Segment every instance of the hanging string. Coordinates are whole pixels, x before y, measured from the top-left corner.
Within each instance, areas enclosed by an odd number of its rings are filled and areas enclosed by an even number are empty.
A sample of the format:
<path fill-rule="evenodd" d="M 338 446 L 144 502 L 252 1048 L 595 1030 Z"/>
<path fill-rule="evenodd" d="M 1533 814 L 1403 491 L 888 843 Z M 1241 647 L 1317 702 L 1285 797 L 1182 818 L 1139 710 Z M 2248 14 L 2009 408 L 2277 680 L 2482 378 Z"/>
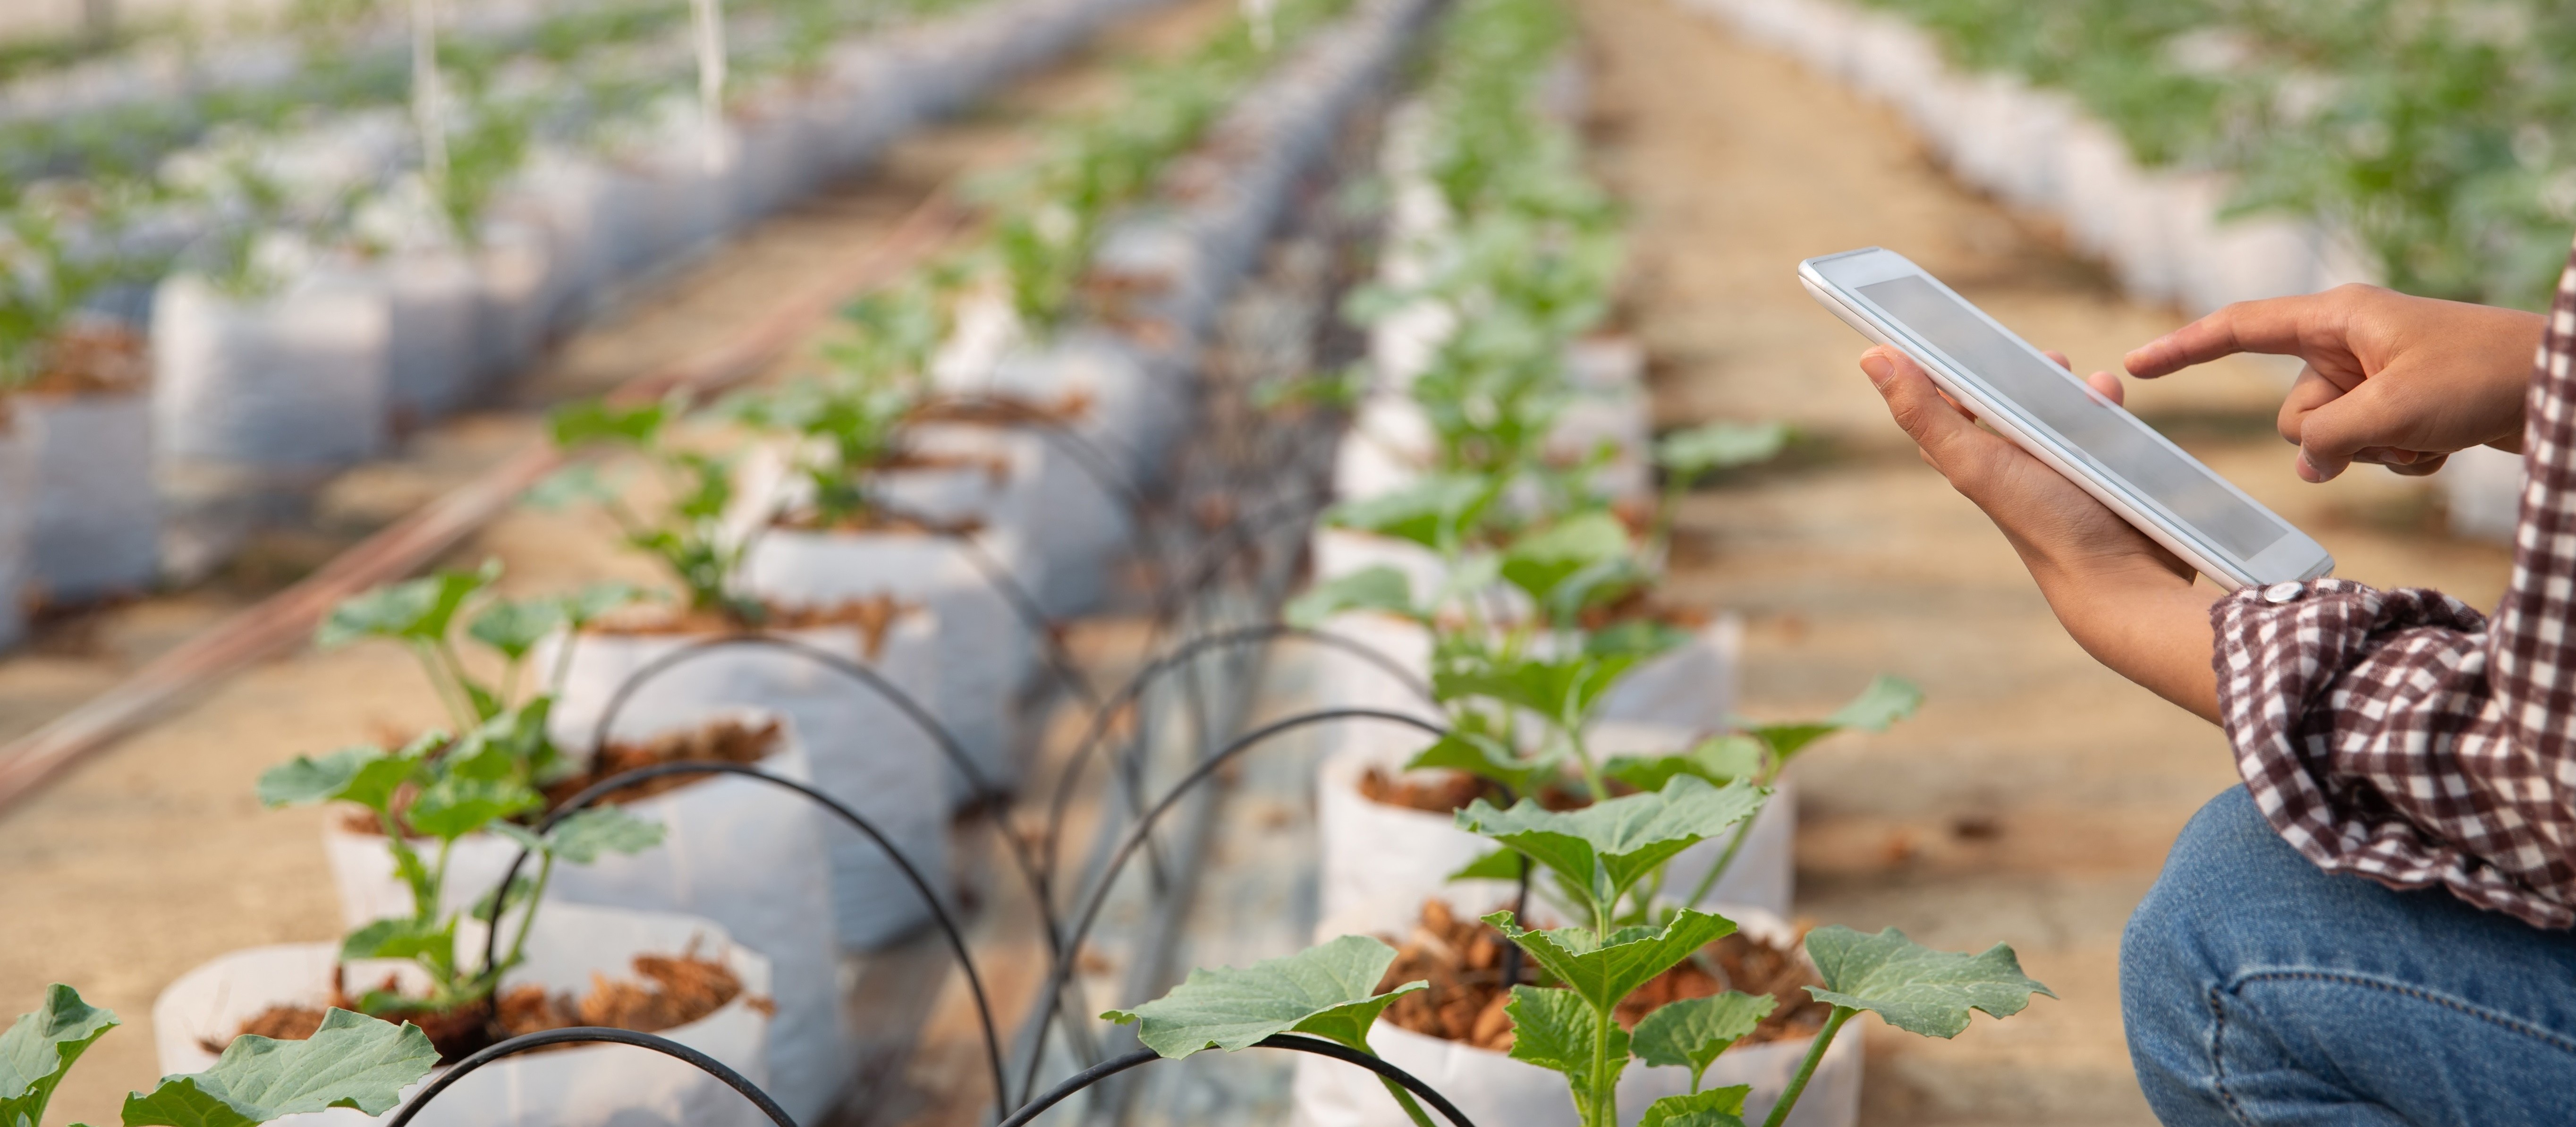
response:
<path fill-rule="evenodd" d="M 412 107 L 422 152 L 422 175 L 429 188 L 443 199 L 446 190 L 449 162 L 445 133 L 445 90 L 438 65 L 435 0 L 411 0 L 412 62 Z"/>
<path fill-rule="evenodd" d="M 704 128 L 705 163 L 709 172 L 719 171 L 723 162 L 723 100 L 726 81 L 726 55 L 721 0 L 692 0 L 692 7 L 699 81 L 699 98 Z"/>

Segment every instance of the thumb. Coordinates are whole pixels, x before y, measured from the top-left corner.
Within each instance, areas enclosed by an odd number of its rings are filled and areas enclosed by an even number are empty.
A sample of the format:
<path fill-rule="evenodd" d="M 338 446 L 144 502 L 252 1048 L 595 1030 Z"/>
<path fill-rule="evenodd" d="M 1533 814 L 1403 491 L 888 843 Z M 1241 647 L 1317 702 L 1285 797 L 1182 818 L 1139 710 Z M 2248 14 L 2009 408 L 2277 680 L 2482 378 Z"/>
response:
<path fill-rule="evenodd" d="M 1896 423 L 1919 445 L 1926 460 L 1956 480 L 1955 470 L 1966 468 L 1957 464 L 1980 438 L 1991 438 L 1943 395 L 1925 372 L 1912 359 L 1893 349 L 1878 347 L 1865 352 L 1859 365 L 1886 401 Z"/>

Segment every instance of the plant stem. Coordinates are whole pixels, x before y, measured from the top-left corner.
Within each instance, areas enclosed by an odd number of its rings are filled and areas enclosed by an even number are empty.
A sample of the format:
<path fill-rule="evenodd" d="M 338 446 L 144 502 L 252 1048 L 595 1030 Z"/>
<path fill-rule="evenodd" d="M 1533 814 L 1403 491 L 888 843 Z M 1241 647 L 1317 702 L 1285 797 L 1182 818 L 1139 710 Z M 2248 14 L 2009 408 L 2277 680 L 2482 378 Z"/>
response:
<path fill-rule="evenodd" d="M 1809 1050 L 1761 1127 L 1782 1127 L 1829 1046 L 1843 1024 L 1861 1011 L 1850 1007 L 1836 1006 L 1824 1026 L 1815 1034 Z"/>
<path fill-rule="evenodd" d="M 410 644 L 443 708 L 448 711 L 460 734 L 471 729 L 475 723 L 470 700 L 463 700 L 462 688 L 450 680 L 449 672 L 432 646 L 424 642 L 414 641 Z"/>
<path fill-rule="evenodd" d="M 1377 1078 L 1399 1104 L 1416 1127 L 1435 1127 L 1432 1121 L 1407 1090 L 1390 1079 L 1381 1075 Z"/>
<path fill-rule="evenodd" d="M 1748 838 L 1752 825 L 1759 812 L 1749 815 L 1740 822 L 1728 846 L 1699 882 L 1688 900 L 1683 903 L 1685 907 L 1697 907 L 1729 869 Z"/>
<path fill-rule="evenodd" d="M 549 851 L 543 854 L 538 876 L 526 901 L 526 908 L 509 956 L 499 967 L 487 967 L 484 972 L 496 990 L 500 972 L 518 964 L 524 959 L 524 952 L 539 904 L 549 881 L 554 861 L 553 854 Z M 491 927 L 498 929 L 501 925 L 502 909 L 508 898 L 508 888 L 497 891 Z"/>
<path fill-rule="evenodd" d="M 1606 802 L 1612 797 L 1605 779 L 1594 762 L 1582 733 L 1582 723 L 1580 717 L 1567 721 L 1560 721 L 1561 727 L 1569 742 L 1594 802 Z"/>
<path fill-rule="evenodd" d="M 1609 1048 L 1612 1032 L 1618 1029 L 1613 1011 L 1596 1011 L 1595 1041 L 1591 1076 L 1592 1098 L 1587 1109 L 1591 1121 L 1586 1127 L 1619 1127 L 1616 1109 L 1615 1082 L 1608 1079 Z"/>

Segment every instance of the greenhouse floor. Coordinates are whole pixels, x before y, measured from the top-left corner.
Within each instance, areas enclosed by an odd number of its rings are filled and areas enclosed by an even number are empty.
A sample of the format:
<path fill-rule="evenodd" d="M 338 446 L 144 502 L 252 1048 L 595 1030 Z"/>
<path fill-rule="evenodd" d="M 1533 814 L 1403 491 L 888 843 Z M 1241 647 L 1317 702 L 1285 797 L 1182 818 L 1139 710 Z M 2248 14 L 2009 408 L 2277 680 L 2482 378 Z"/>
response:
<path fill-rule="evenodd" d="M 1927 159 L 1894 116 L 1789 61 L 1750 48 L 1668 0 L 1581 0 L 1595 54 L 1594 136 L 1600 171 L 1632 208 L 1630 322 L 1656 360 L 1659 423 L 1775 418 L 1795 424 L 1802 438 L 1782 464 L 1689 499 L 1680 592 L 1748 615 L 1745 708 L 1760 717 L 1828 709 L 1882 670 L 1917 681 L 1928 698 L 1920 714 L 1884 735 L 1838 739 L 1793 770 L 1801 805 L 1799 912 L 1820 921 L 1896 927 L 1951 950 L 2003 939 L 2061 998 L 1939 1044 L 1871 1023 L 1864 1124 L 2152 1124 L 2131 1077 L 2118 1018 L 2116 955 L 2122 925 L 2190 813 L 2236 778 L 2222 734 L 2097 666 L 2060 631 L 2002 538 L 1906 446 L 1853 361 L 1865 343 L 1814 304 L 1792 277 L 1799 258 L 1877 243 L 1907 253 L 2032 340 L 2067 352 L 2083 371 L 2116 367 L 2123 352 L 2181 321 L 2176 312 L 2124 302 L 2097 269 L 2070 258 L 2057 238 L 1960 188 Z M 2510 569 L 2506 549 L 2445 538 L 2427 485 L 2363 468 L 2323 487 L 2300 484 L 2271 425 L 2285 370 L 2234 362 L 2132 389 L 2131 406 L 2328 546 L 2346 576 L 2372 583 L 2439 586 L 2477 605 L 2493 605 Z"/>
<path fill-rule="evenodd" d="M 2122 1048 L 2115 967 L 2119 931 L 2185 819 L 2235 778 L 2221 734 L 2099 668 L 2060 632 L 1999 535 L 1905 446 L 1852 362 L 1862 342 L 1812 303 L 1791 276 L 1798 258 L 1874 243 L 1905 251 L 2026 335 L 2097 369 L 2180 319 L 2174 311 L 2131 303 L 2051 232 L 1963 190 L 1928 159 L 1891 114 L 1788 61 L 1751 48 L 1670 0 L 1575 0 L 1591 40 L 1589 105 L 1597 168 L 1630 207 L 1631 272 L 1621 320 L 1648 348 L 1659 425 L 1779 418 L 1799 432 L 1783 460 L 1691 495 L 1683 506 L 1675 595 L 1746 616 L 1745 712 L 1800 717 L 1834 706 L 1882 671 L 1921 685 L 1923 711 L 1884 735 L 1831 739 L 1798 765 L 1800 914 L 1811 921 L 1899 927 L 1935 947 L 2007 942 L 2059 998 L 1939 1044 L 1868 1023 L 1864 1124 L 2150 1124 Z M 54 1120 L 108 1122 L 122 1093 L 155 1075 L 146 1024 L 154 993 L 189 966 L 234 947 L 328 936 L 338 925 L 317 839 L 323 812 L 261 810 L 251 780 L 277 760 L 435 723 L 439 710 L 400 649 L 365 646 L 262 664 L 0 814 L 0 998 L 32 999 L 47 981 L 72 981 L 135 1028 L 102 1042 L 64 1087 Z M 1234 8 L 1229 0 L 1184 0 L 1114 31 L 1105 49 L 1022 83 L 981 113 L 906 141 L 878 173 L 830 192 L 668 278 L 559 350 L 514 407 L 462 418 L 334 484 L 305 532 L 261 538 L 242 560 L 201 588 L 57 622 L 0 666 L 0 738 L 17 736 L 111 685 L 128 670 L 539 436 L 538 406 L 597 391 L 735 332 L 774 298 L 885 237 L 937 185 L 1025 144 L 1030 114 L 1086 97 L 1112 55 L 1177 43 Z M 2510 564 L 2505 549 L 2447 538 L 2426 484 L 2365 470 L 2323 487 L 2300 485 L 2270 425 L 2284 370 L 2247 361 L 2135 389 L 2132 406 L 2331 548 L 2344 575 L 2372 583 L 2439 586 L 2477 605 L 2494 601 Z M 651 581 L 652 571 L 616 552 L 605 520 L 514 512 L 450 556 L 505 560 L 510 590 L 552 590 L 604 575 Z M 906 967 L 938 967 L 936 952 L 861 983 L 922 1020 L 927 1056 L 867 1122 L 976 1122 L 978 1091 L 916 1091 L 926 1077 L 973 1075 L 973 1049 L 937 974 L 898 982 Z M 1260 834 L 1297 835 L 1303 814 L 1274 797 L 1309 777 L 1285 767 L 1256 777 L 1216 853 L 1255 854 Z M 1225 962 L 1241 949 L 1219 924 L 1271 911 L 1268 884 L 1227 888 L 1190 917 L 1192 952 Z M 1134 667 L 1134 624 L 1107 618 L 1073 630 L 1068 642 L 1104 683 Z M 978 922 L 988 942 L 1032 948 L 1032 925 L 1012 909 Z M 1000 965 L 997 993 L 1026 997 L 1035 955 Z M 909 1052 L 910 1028 L 878 1032 L 886 1052 Z"/>

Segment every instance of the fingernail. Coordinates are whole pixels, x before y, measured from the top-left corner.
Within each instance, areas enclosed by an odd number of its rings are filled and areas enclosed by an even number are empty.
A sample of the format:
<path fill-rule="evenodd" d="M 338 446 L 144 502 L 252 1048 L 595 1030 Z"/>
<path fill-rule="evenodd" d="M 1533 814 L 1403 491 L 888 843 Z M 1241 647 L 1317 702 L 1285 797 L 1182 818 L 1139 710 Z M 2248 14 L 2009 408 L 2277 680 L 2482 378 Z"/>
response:
<path fill-rule="evenodd" d="M 2299 455 L 2300 476 L 2312 483 L 2322 483 L 2331 480 L 2341 472 L 2340 468 L 2330 470 L 2313 461 L 2303 449 Z"/>
<path fill-rule="evenodd" d="M 1880 386 L 1893 376 L 1893 365 L 1883 354 L 1871 352 L 1864 355 L 1860 361 L 1860 367 L 1874 386 Z"/>

